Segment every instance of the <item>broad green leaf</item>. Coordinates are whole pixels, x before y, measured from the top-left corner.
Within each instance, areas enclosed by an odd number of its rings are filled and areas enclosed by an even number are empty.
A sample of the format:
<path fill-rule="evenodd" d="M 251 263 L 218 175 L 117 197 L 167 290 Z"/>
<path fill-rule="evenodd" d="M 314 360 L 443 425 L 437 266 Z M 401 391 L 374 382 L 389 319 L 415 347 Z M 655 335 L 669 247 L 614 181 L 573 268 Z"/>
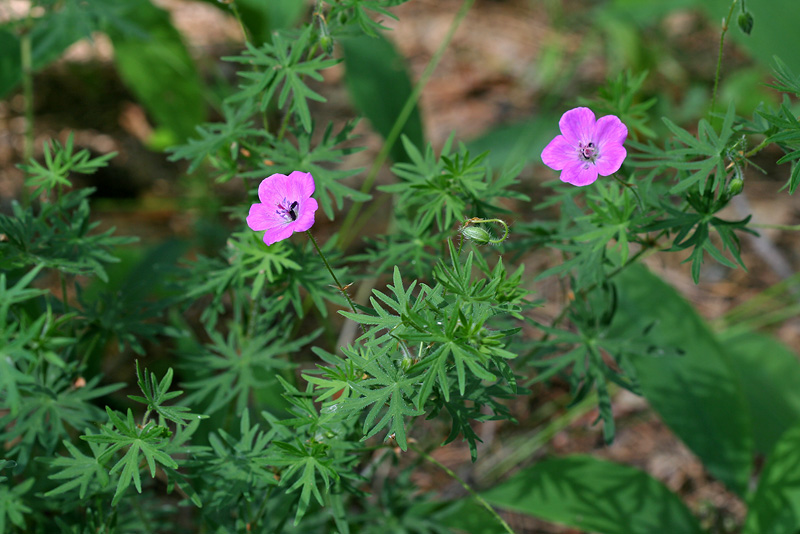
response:
<path fill-rule="evenodd" d="M 517 511 L 549 521 L 588 531 L 604 534 L 702 533 L 698 522 L 677 495 L 646 473 L 635 468 L 581 455 L 547 459 L 521 471 L 507 481 L 483 494 L 487 501 L 496 506 Z"/>
<path fill-rule="evenodd" d="M 400 113 L 412 91 L 412 84 L 402 56 L 395 49 L 391 42 L 379 35 L 375 37 L 363 36 L 342 39 L 346 69 L 345 80 L 354 105 L 370 122 L 375 130 L 386 139 L 399 117 Z M 424 148 L 424 136 L 419 107 L 415 104 L 401 131 L 419 150 Z M 396 162 L 409 161 L 409 157 L 397 138 L 391 150 L 391 157 Z"/>
<path fill-rule="evenodd" d="M 465 532 L 471 534 L 503 534 L 508 531 L 482 506 L 474 499 L 462 499 L 457 501 L 447 510 L 443 512 L 444 516 L 440 520 L 443 525 L 456 530 L 456 532 Z"/>
<path fill-rule="evenodd" d="M 740 375 L 743 390 L 747 400 L 752 422 L 755 447 L 759 453 L 766 454 L 771 451 L 782 434 L 790 427 L 800 420 L 800 360 L 790 349 L 774 338 L 756 333 L 746 333 L 723 338 L 722 343 L 728 359 Z"/>
<path fill-rule="evenodd" d="M 619 297 L 615 327 L 634 336 L 640 336 L 643 328 L 653 325 L 646 340 L 657 347 L 680 349 L 684 355 L 659 358 L 648 355 L 631 358 L 641 385 L 643 394 L 666 423 L 702 461 L 709 472 L 738 494 L 744 495 L 750 474 L 753 445 L 751 425 L 746 399 L 738 375 L 726 357 L 724 349 L 692 307 L 670 286 L 643 267 L 636 266 L 625 271 L 618 277 Z"/>
<path fill-rule="evenodd" d="M 796 534 L 800 528 L 800 425 L 795 425 L 780 438 L 765 465 L 757 489 L 748 501 L 749 512 L 744 525 L 743 534 Z"/>
<path fill-rule="evenodd" d="M 0 27 L 0 68 L 0 99 L 8 93 L 20 82 L 21 76 L 20 49 L 20 43 L 19 38 L 6 27 Z"/>
<path fill-rule="evenodd" d="M 174 136 L 175 141 L 182 141 L 193 135 L 195 127 L 205 119 L 206 113 L 202 81 L 178 31 L 171 25 L 169 14 L 147 2 L 143 2 L 128 14 L 132 22 L 146 29 L 147 36 L 115 30 L 108 32 L 114 46 L 116 66 L 122 79 L 137 97 L 152 116 L 157 125 L 164 127 Z"/>
<path fill-rule="evenodd" d="M 467 145 L 471 152 L 478 153 L 490 152 L 485 161 L 494 169 L 506 168 L 517 163 L 526 164 L 540 161 L 540 155 L 545 146 L 557 135 L 558 116 L 546 114 L 537 114 L 536 118 L 514 123 L 501 125 L 486 132 L 479 137 L 470 141 Z"/>

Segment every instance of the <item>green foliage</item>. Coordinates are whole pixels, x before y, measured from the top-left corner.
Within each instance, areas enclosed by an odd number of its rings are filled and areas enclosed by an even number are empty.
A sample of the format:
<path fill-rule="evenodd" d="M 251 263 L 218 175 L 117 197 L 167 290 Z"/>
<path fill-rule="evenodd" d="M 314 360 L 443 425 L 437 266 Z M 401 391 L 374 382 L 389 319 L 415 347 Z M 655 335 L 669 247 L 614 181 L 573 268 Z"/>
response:
<path fill-rule="evenodd" d="M 186 355 L 186 366 L 195 370 L 196 379 L 186 383 L 185 387 L 192 392 L 187 398 L 188 402 L 208 401 L 206 411 L 212 413 L 228 406 L 235 399 L 236 412 L 244 410 L 253 391 L 268 384 L 272 374 L 279 370 L 293 368 L 294 364 L 279 356 L 293 353 L 316 337 L 318 332 L 294 339 L 288 339 L 286 324 L 274 323 L 266 332 L 250 335 L 236 325 L 232 325 L 227 337 L 215 331 L 207 332 L 212 342 L 204 347 L 198 347 L 197 351 Z"/>
<path fill-rule="evenodd" d="M 305 57 L 311 45 L 312 28 L 310 26 L 291 42 L 280 32 L 275 33 L 271 42 L 265 43 L 257 48 L 248 42 L 244 55 L 225 58 L 226 60 L 252 66 L 252 70 L 240 71 L 239 76 L 245 80 L 234 100 L 259 100 L 261 111 L 265 111 L 277 93 L 277 106 L 298 117 L 305 131 L 311 132 L 312 123 L 308 100 L 324 102 L 325 98 L 309 88 L 303 78 L 308 77 L 317 80 L 322 80 L 322 75 L 318 72 L 336 64 L 337 60 Z"/>
<path fill-rule="evenodd" d="M 785 187 L 788 187 L 790 195 L 794 193 L 800 183 L 800 165 L 796 164 L 800 156 L 800 124 L 793 111 L 789 109 L 788 102 L 784 101 L 779 111 L 770 113 L 762 110 L 760 114 L 769 124 L 773 133 L 767 141 L 775 143 L 787 153 L 776 162 L 780 163 L 791 162 L 792 167 L 790 177 Z M 782 87 L 783 90 L 790 90 L 794 92 L 794 87 Z"/>
<path fill-rule="evenodd" d="M 776 444 L 763 468 L 758 487 L 749 497 L 747 503 L 749 512 L 742 533 L 751 534 L 763 532 L 790 533 L 796 530 L 800 513 L 800 496 L 797 490 L 800 475 L 798 451 L 800 451 L 800 425 L 794 425 L 787 430 Z"/>
<path fill-rule="evenodd" d="M 407 162 L 410 158 L 402 145 L 396 143 L 397 135 L 392 133 L 412 93 L 412 84 L 403 60 L 390 41 L 378 34 L 370 36 L 350 37 L 340 40 L 344 50 L 345 78 L 354 106 L 369 120 L 372 127 L 386 139 L 391 135 L 395 135 L 395 143 L 390 147 L 392 160 L 396 162 Z M 418 106 L 414 105 L 404 122 L 400 133 L 419 150 L 424 146 L 424 136 L 422 122 Z"/>
<path fill-rule="evenodd" d="M 579 98 L 580 103 L 590 107 L 600 116 L 609 114 L 617 116 L 628 128 L 629 133 L 634 139 L 638 139 L 639 134 L 649 138 L 655 137 L 655 132 L 648 126 L 649 118 L 647 113 L 657 102 L 657 98 L 651 98 L 641 102 L 637 101 L 648 73 L 644 71 L 637 76 L 630 71 L 623 73 L 619 73 L 616 78 L 609 80 L 606 85 L 599 90 L 599 98 L 593 99 Z"/>
<path fill-rule="evenodd" d="M 494 505 L 543 518 L 550 521 L 586 531 L 601 532 L 605 534 L 644 534 L 657 531 L 701 534 L 703 530 L 686 506 L 662 484 L 645 473 L 634 468 L 586 456 L 574 455 L 563 458 L 550 458 L 517 473 L 509 480 L 485 493 L 485 498 Z"/>
<path fill-rule="evenodd" d="M 0 266 L 5 269 L 16 269 L 33 265 L 43 265 L 68 274 L 95 275 L 104 281 L 108 280 L 104 264 L 118 261 L 109 251 L 113 247 L 134 242 L 136 238 L 115 237 L 113 228 L 101 233 L 91 233 L 100 223 L 90 221 L 90 210 L 88 198 L 94 190 L 90 188 L 63 193 L 63 188 L 72 185 L 67 176 L 72 172 L 89 174 L 104 166 L 113 154 L 90 159 L 86 149 L 73 154 L 73 142 L 71 134 L 68 142 L 63 146 L 54 141 L 44 149 L 45 165 L 33 161 L 21 168 L 30 174 L 26 186 L 34 187 L 36 195 L 55 195 L 55 201 L 44 203 L 38 213 L 30 206 L 12 205 L 13 217 L 0 214 L 0 231 L 6 238 L 0 242 Z"/>
<path fill-rule="evenodd" d="M 646 339 L 655 346 L 680 349 L 684 354 L 679 357 L 653 358 L 643 354 L 631 359 L 643 394 L 665 422 L 703 462 L 706 468 L 730 489 L 740 495 L 745 494 L 750 474 L 754 442 L 747 402 L 738 376 L 721 345 L 690 305 L 670 286 L 641 266 L 620 275 L 619 283 L 621 288 L 614 326 L 618 336 L 635 336 L 644 327 L 654 323 Z M 690 411 L 696 417 L 685 417 Z"/>
<path fill-rule="evenodd" d="M 504 290 L 507 274 L 501 263 L 493 270 L 482 264 L 483 279 L 472 283 L 473 253 L 469 253 L 463 265 L 454 246 L 450 243 L 451 264 L 441 261 L 434 272 L 435 286 L 420 284 L 419 293 L 415 296 L 416 281 L 405 288 L 399 269 L 395 268 L 389 295 L 376 290 L 370 300 L 373 311 L 369 314 L 341 313 L 360 324 L 370 326 L 362 337 L 363 349 L 344 349 L 345 359 L 329 356 L 334 369 L 320 368 L 321 376 L 307 375 L 307 379 L 320 393 L 319 400 L 329 399 L 337 391 L 343 391 L 338 399 L 326 401 L 326 405 L 339 412 L 361 411 L 370 406 L 363 424 L 366 439 L 383 430 L 405 450 L 407 446 L 406 417 L 421 415 L 429 408 L 434 414 L 445 408 L 452 418 L 451 442 L 462 430 L 475 459 L 478 436 L 468 428 L 470 418 L 484 419 L 470 405 L 474 403 L 491 408 L 496 414 L 507 413 L 498 399 L 517 392 L 516 380 L 508 362 L 515 354 L 505 349 L 507 337 L 516 333 L 519 329 L 493 330 L 488 326 L 496 316 L 519 314 L 524 293 L 506 294 Z M 482 381 L 495 382 L 496 388 L 481 387 Z"/>
<path fill-rule="evenodd" d="M 613 408 L 618 387 L 642 395 L 713 476 L 748 501 L 751 511 L 744 531 L 797 530 L 796 510 L 797 360 L 775 341 L 737 331 L 720 340 L 675 290 L 636 265 L 655 252 L 684 254 L 697 284 L 707 255 L 726 268 L 744 267 L 738 235 L 752 232 L 749 216 L 734 221 L 719 213 L 745 188 L 754 156 L 773 144 L 793 166 L 788 191 L 798 187 L 799 124 L 788 96 L 779 107 L 760 105 L 752 118 L 740 117 L 733 105 L 688 127 L 677 115 L 656 127 L 649 122 L 655 105 L 645 73 L 625 72 L 583 100 L 599 115 L 615 114 L 629 127 L 628 158 L 618 172 L 581 189 L 554 181 L 541 191 L 519 177 L 553 136 L 563 103 L 545 99 L 539 120 L 526 121 L 467 145 L 452 136 L 438 150 L 423 142 L 422 123 L 401 58 L 381 32 L 395 0 L 351 0 L 261 5 L 250 0 L 224 4 L 247 34 L 244 50 L 226 59 L 238 69 L 239 88 L 220 87 L 219 123 L 199 125 L 207 99 L 192 62 L 166 14 L 145 0 L 114 3 L 45 0 L 46 15 L 0 28 L 0 92 L 18 77 L 19 32 L 30 30 L 35 67 L 53 59 L 78 36 L 106 30 L 114 41 L 120 73 L 170 139 L 189 139 L 170 150 L 171 161 L 186 160 L 197 190 L 217 194 L 202 184 L 231 182 L 224 191 L 241 198 L 219 212 L 227 198 L 202 199 L 200 227 L 212 228 L 213 238 L 166 242 L 120 255 L 118 248 L 133 241 L 99 229 L 89 189 L 73 188 L 75 174 L 91 174 L 107 164 L 112 155 L 93 157 L 73 140 L 46 142 L 42 158 L 25 163 L 27 195 L 0 217 L 0 438 L 0 532 L 117 532 L 190 529 L 217 532 L 444 533 L 451 526 L 473 532 L 509 531 L 476 492 L 460 506 L 417 488 L 418 473 L 434 448 L 462 439 L 474 462 L 494 453 L 498 443 L 481 445 L 487 420 L 515 423 L 522 397 L 555 383 L 525 426 L 501 425 L 502 438 L 536 428 L 535 444 L 566 424 L 537 414 L 569 404 L 563 422 L 595 402 L 607 444 L 617 431 Z M 576 528 L 602 532 L 700 532 L 698 521 L 664 485 L 634 468 L 578 456 L 538 461 L 482 494 L 491 504 Z M 269 246 L 243 222 L 261 180 L 273 173 L 311 172 L 320 209 L 313 230 L 323 245 L 319 251 L 301 234 Z M 359 190 L 357 118 L 322 123 L 318 109 L 329 96 L 322 71 L 337 64 L 342 51 L 353 104 L 386 140 L 403 130 L 402 144 L 391 148 L 394 166 L 374 190 Z M 800 85 L 790 68 L 777 60 L 775 89 L 798 96 Z M 546 298 L 559 291 L 558 310 L 535 311 L 534 285 L 545 279 Z M 749 494 L 754 453 L 769 454 L 758 488 Z M 464 488 L 496 484 L 498 472 L 461 481 Z M 515 468 L 537 449 L 527 444 L 512 456 Z M 121 393 L 118 379 L 141 391 Z M 326 224 L 350 210 L 345 224 Z M 147 358 L 150 372 L 130 357 Z"/>
<path fill-rule="evenodd" d="M 135 33 L 115 28 L 110 29 L 109 35 L 113 43 L 115 64 L 123 81 L 143 104 L 158 125 L 167 130 L 170 143 L 182 141 L 191 135 L 195 127 L 206 117 L 206 106 L 202 81 L 191 57 L 182 40 L 179 32 L 172 26 L 169 13 L 144 0 L 125 0 L 129 8 L 124 14 L 126 22 L 146 31 Z"/>

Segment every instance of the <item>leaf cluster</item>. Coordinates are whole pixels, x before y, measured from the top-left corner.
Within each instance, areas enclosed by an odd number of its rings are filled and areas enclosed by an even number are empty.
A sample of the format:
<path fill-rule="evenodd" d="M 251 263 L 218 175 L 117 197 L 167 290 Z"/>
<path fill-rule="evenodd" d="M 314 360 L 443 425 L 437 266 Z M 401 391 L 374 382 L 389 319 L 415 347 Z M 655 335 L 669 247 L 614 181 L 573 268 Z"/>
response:
<path fill-rule="evenodd" d="M 344 357 L 318 352 L 329 365 L 305 375 L 326 407 L 339 413 L 365 413 L 363 420 L 364 440 L 384 430 L 404 451 L 408 445 L 407 418 L 446 409 L 452 417 L 451 441 L 462 431 L 475 458 L 479 439 L 469 428 L 469 419 L 483 419 L 476 411 L 465 407 L 475 405 L 488 407 L 496 413 L 506 413 L 497 399 L 517 392 L 516 380 L 508 362 L 517 355 L 505 349 L 507 339 L 519 329 L 494 330 L 490 325 L 503 316 L 519 316 L 525 293 L 518 290 L 521 270 L 509 277 L 500 261 L 493 270 L 470 251 L 463 263 L 451 241 L 450 246 L 451 262 L 440 261 L 434 271 L 435 285 L 413 282 L 406 288 L 399 269 L 395 267 L 390 294 L 375 290 L 370 300 L 372 311 L 357 314 L 341 312 L 345 316 L 368 327 L 359 345 L 342 348 Z M 473 265 L 476 260 L 482 276 L 473 280 Z M 484 382 L 494 384 L 493 388 L 483 387 Z"/>

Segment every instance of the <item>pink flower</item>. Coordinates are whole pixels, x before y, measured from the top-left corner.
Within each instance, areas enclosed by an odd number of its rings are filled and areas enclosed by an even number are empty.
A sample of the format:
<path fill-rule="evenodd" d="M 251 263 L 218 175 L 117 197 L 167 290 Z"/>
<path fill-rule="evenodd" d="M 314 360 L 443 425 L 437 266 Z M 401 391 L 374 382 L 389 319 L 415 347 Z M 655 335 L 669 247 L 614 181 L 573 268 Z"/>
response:
<path fill-rule="evenodd" d="M 561 134 L 555 137 L 544 149 L 541 155 L 542 161 L 553 170 L 562 171 L 560 177 L 561 181 L 577 186 L 589 185 L 596 181 L 598 175 L 608 176 L 618 171 L 627 155 L 626 149 L 622 146 L 627 136 L 627 128 L 618 117 L 611 115 L 605 116 L 596 121 L 594 113 L 586 107 L 579 107 L 565 112 L 559 122 Z"/>
<path fill-rule="evenodd" d="M 259 203 L 251 205 L 250 211 L 246 219 L 247 225 L 254 231 L 266 230 L 263 240 L 267 246 L 290 237 L 295 232 L 307 231 L 314 223 L 315 213 L 318 208 L 318 203 L 311 196 L 315 190 L 315 183 L 311 174 L 298 171 L 294 171 L 288 176 L 280 174 L 274 174 L 264 179 L 260 184 L 258 190 Z"/>

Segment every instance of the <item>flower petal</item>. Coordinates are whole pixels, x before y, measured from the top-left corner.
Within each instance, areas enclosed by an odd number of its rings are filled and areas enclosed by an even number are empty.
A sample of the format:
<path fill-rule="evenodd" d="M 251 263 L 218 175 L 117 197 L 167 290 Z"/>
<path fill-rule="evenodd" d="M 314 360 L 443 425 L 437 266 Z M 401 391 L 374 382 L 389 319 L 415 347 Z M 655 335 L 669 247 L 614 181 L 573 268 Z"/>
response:
<path fill-rule="evenodd" d="M 602 148 L 595 163 L 598 173 L 603 176 L 608 176 L 618 171 L 627 155 L 626 149 L 620 144 L 615 144 L 609 143 Z"/>
<path fill-rule="evenodd" d="M 593 135 L 595 128 L 595 115 L 589 108 L 583 107 L 579 107 L 565 112 L 559 121 L 559 126 L 562 134 L 569 143 L 576 146 L 580 142 L 586 144 L 593 140 Z"/>
<path fill-rule="evenodd" d="M 311 173 L 308 173 L 300 171 L 293 171 L 288 177 L 288 181 L 292 190 L 292 201 L 299 201 L 299 199 L 311 197 L 315 190 L 315 183 Z"/>
<path fill-rule="evenodd" d="M 595 165 L 586 163 L 586 162 L 577 161 L 566 166 L 562 172 L 560 178 L 561 181 L 577 186 L 585 186 L 595 182 L 598 176 L 598 171 Z"/>
<path fill-rule="evenodd" d="M 627 128 L 618 117 L 610 114 L 599 119 L 596 124 L 593 139 L 601 152 L 606 143 L 616 144 L 623 144 L 627 136 L 628 132 Z"/>
<path fill-rule="evenodd" d="M 266 230 L 283 224 L 285 221 L 276 211 L 274 205 L 257 204 L 253 204 L 246 219 L 246 223 L 251 230 L 257 231 Z"/>
<path fill-rule="evenodd" d="M 281 226 L 269 229 L 265 233 L 263 238 L 263 242 L 268 246 L 285 239 L 291 236 L 293 233 L 292 225 L 286 224 Z"/>
<path fill-rule="evenodd" d="M 554 170 L 563 170 L 567 164 L 578 161 L 578 150 L 577 146 L 572 145 L 567 141 L 563 135 L 558 135 L 542 150 L 541 158 L 544 164 Z"/>
<path fill-rule="evenodd" d="M 263 204 L 276 206 L 284 200 L 289 198 L 291 190 L 289 177 L 282 174 L 274 174 L 264 179 L 259 185 L 258 190 L 258 197 Z"/>
<path fill-rule="evenodd" d="M 298 209 L 298 219 L 291 224 L 294 232 L 302 232 L 311 228 L 315 221 L 315 213 L 318 208 L 318 204 L 316 200 L 312 198 L 308 198 L 301 200 Z"/>

